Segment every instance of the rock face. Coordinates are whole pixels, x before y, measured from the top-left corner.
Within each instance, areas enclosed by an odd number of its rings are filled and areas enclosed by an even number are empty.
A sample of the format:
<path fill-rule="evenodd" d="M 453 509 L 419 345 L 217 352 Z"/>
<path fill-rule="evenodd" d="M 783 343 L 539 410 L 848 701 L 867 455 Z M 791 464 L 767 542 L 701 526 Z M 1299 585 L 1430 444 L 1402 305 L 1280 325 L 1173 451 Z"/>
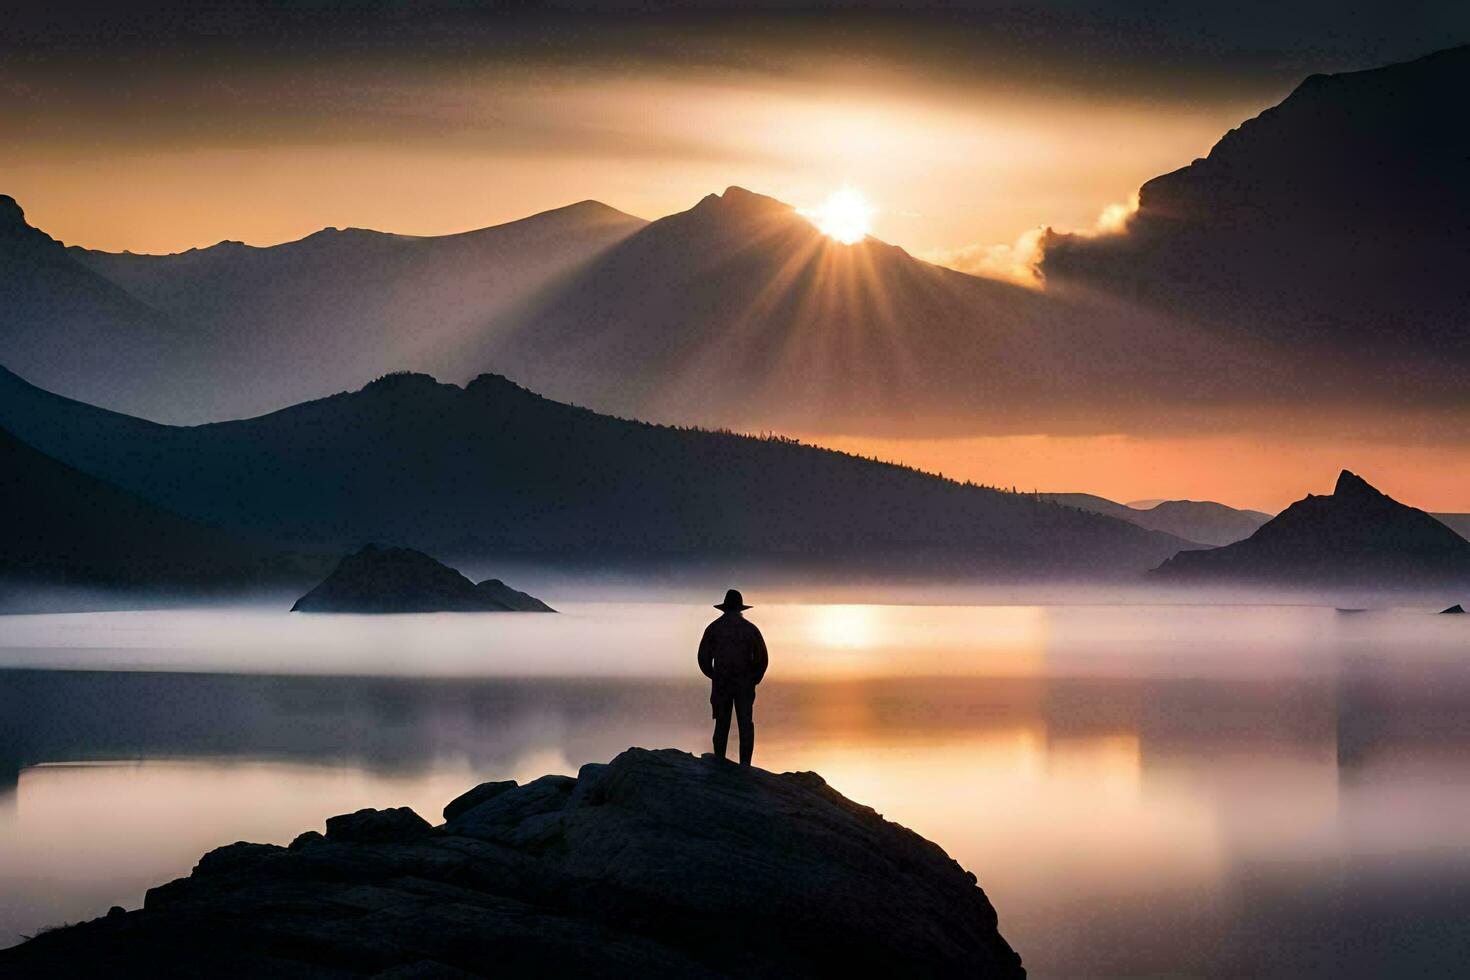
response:
<path fill-rule="evenodd" d="M 398 807 L 382 810 L 369 808 L 329 818 L 326 822 L 325 840 L 352 843 L 376 843 L 411 840 L 426 836 L 432 829 L 430 824 L 408 807 Z"/>
<path fill-rule="evenodd" d="M 21 977 L 112 974 L 324 977 L 596 976 L 677 977 L 764 976 L 1024 977 L 1019 958 L 997 931 L 996 912 L 974 879 L 936 845 L 839 795 L 814 773 L 771 774 L 666 750 L 630 749 L 609 763 L 583 766 L 578 777 L 548 776 L 515 788 L 497 788 L 441 826 L 427 829 L 401 815 L 377 823 L 369 840 L 305 834 L 289 847 L 239 843 L 207 853 L 189 877 L 149 890 L 144 908 L 45 933 L 0 955 L 0 974 Z M 369 822 L 362 812 L 352 815 L 355 827 Z"/>
<path fill-rule="evenodd" d="M 1223 579 L 1379 586 L 1433 582 L 1470 581 L 1470 543 L 1427 513 L 1395 501 L 1349 471 L 1342 470 L 1332 496 L 1310 495 L 1296 502 L 1244 541 L 1211 550 L 1183 552 L 1163 563 L 1153 574 L 1160 579 Z"/>
<path fill-rule="evenodd" d="M 291 611 L 310 612 L 391 613 L 454 611 L 492 611 L 555 612 L 549 606 L 528 594 L 514 590 L 495 578 L 476 584 L 457 571 L 420 552 L 405 548 L 387 548 L 371 544 L 344 558 L 332 574 L 294 604 Z"/>
<path fill-rule="evenodd" d="M 496 781 L 483 783 L 460 795 L 445 806 L 443 810 L 444 820 L 449 821 L 503 793 L 517 788 L 516 781 Z"/>
<path fill-rule="evenodd" d="M 1470 334 L 1462 328 L 1470 291 L 1464 230 L 1470 215 L 1470 129 L 1456 121 L 1470 73 L 1470 46 L 1460 46 L 1415 60 L 1371 70 L 1309 77 L 1284 101 L 1226 134 L 1205 158 L 1142 185 L 1138 211 L 1119 236 L 1050 236 L 1043 267 L 1050 286 L 1074 280 L 1185 314 L 1243 342 L 1274 338 L 1299 362 L 1326 356 L 1333 370 L 1316 373 L 1329 389 L 1345 384 L 1345 368 L 1357 368 L 1366 382 L 1426 397 L 1432 386 L 1448 394 L 1463 391 L 1463 373 L 1470 360 Z"/>

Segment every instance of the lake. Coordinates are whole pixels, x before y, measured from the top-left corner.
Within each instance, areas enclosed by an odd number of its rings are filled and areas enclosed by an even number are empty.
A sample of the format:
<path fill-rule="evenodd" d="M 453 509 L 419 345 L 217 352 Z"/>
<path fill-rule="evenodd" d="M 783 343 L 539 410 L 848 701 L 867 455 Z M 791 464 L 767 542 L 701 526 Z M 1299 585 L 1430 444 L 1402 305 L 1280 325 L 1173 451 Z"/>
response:
<path fill-rule="evenodd" d="M 950 606 L 775 603 L 751 611 L 771 646 L 773 667 L 756 704 L 757 764 L 773 770 L 814 769 L 838 790 L 934 840 L 977 876 L 999 911 L 1001 928 L 1034 975 L 1452 975 L 1470 961 L 1470 621 L 1408 609 L 1347 613 L 1327 607 L 1142 605 Z M 146 887 L 186 873 L 205 849 L 240 839 L 285 843 L 330 815 L 368 806 L 409 805 L 434 821 L 445 802 L 481 780 L 568 773 L 634 745 L 706 750 L 709 722 L 705 687 L 692 662 L 700 629 L 714 612 L 701 604 L 557 603 L 563 615 L 301 616 L 261 607 L 0 616 L 0 945 L 45 926 L 139 905 Z"/>

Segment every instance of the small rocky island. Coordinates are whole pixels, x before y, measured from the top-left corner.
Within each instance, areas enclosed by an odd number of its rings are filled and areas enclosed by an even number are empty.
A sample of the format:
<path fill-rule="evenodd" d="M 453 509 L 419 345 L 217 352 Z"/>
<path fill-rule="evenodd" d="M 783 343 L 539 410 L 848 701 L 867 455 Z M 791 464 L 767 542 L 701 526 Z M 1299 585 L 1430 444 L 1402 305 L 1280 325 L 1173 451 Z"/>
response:
<path fill-rule="evenodd" d="M 437 978 L 507 976 L 687 977 L 1025 977 L 1020 959 L 998 932 L 996 911 L 970 874 L 929 841 L 835 792 L 814 772 L 775 774 L 671 750 L 629 749 L 607 764 L 585 765 L 577 777 L 549 775 L 526 784 L 482 783 L 445 807 L 445 823 L 433 826 L 409 809 L 366 810 L 333 818 L 285 846 L 238 842 L 203 855 L 190 876 L 150 889 L 141 910 L 114 908 L 106 917 L 44 933 L 0 954 L 0 973 L 8 977 L 73 976 L 352 977 Z"/>
<path fill-rule="evenodd" d="M 459 572 L 414 549 L 370 544 L 343 558 L 331 575 L 293 604 L 292 612 L 392 613 L 453 612 L 555 612 L 551 607 L 529 594 L 512 589 L 497 578 L 475 583 Z"/>

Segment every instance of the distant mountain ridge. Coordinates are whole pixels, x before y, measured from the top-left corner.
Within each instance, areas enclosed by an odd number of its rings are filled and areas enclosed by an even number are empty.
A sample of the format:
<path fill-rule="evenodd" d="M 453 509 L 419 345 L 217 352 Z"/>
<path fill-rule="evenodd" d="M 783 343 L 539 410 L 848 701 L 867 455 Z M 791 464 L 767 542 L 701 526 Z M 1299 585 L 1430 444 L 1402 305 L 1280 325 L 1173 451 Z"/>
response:
<path fill-rule="evenodd" d="M 0 362 L 56 389 L 151 419 L 186 422 L 245 416 L 328 393 L 401 365 L 440 371 L 459 370 L 457 358 L 470 339 L 495 331 L 497 320 L 646 222 L 590 200 L 489 228 L 443 236 L 418 237 L 355 229 L 325 229 L 296 241 L 261 248 L 230 241 L 171 255 L 117 254 L 64 246 L 28 225 L 13 198 L 0 198 L 0 302 L 0 355 Z"/>
<path fill-rule="evenodd" d="M 1359 586 L 1392 586 L 1433 582 L 1470 583 L 1470 543 L 1431 515 L 1393 500 L 1350 471 L 1342 470 L 1332 495 L 1310 495 L 1287 508 L 1246 539 L 1221 548 L 1182 552 L 1162 564 L 1154 573 L 1158 579 L 1175 581 L 1226 580 L 1241 582 L 1289 582 L 1303 584 L 1351 584 Z"/>
<path fill-rule="evenodd" d="M 420 375 L 387 376 L 355 392 L 304 403 L 253 419 L 186 428 L 160 425 L 61 398 L 0 371 L 0 423 L 54 455 L 174 512 L 225 530 L 300 548 L 347 551 L 369 541 L 388 541 L 457 560 L 514 556 L 557 562 L 778 560 L 787 569 L 810 564 L 934 573 L 964 571 L 1001 575 L 1128 575 L 1154 565 L 1189 543 L 1120 521 L 789 441 L 657 426 L 605 416 L 537 396 L 502 378 L 482 375 L 463 389 Z"/>
<path fill-rule="evenodd" d="M 1221 546 L 1245 539 L 1272 518 L 1271 514 L 1249 509 L 1235 508 L 1213 501 L 1171 500 L 1156 499 L 1135 501 L 1125 504 L 1088 493 L 1040 493 L 1040 498 L 1096 513 L 1104 514 L 1206 545 Z M 1470 541 L 1470 515 L 1432 512 L 1431 516 Z"/>
<path fill-rule="evenodd" d="M 1272 516 L 1258 511 L 1233 508 L 1213 501 L 1163 500 L 1144 507 L 1122 504 L 1099 496 L 1082 493 L 1042 493 L 1041 497 L 1061 504 L 1111 516 L 1202 544 L 1218 546 L 1232 543 L 1249 536 Z"/>

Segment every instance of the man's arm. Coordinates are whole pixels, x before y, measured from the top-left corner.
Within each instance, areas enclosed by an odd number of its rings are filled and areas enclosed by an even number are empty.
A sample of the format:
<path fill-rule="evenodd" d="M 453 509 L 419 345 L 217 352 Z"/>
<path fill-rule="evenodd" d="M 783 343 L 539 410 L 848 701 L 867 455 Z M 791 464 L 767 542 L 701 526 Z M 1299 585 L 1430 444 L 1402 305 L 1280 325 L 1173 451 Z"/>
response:
<path fill-rule="evenodd" d="M 697 658 L 700 670 L 707 677 L 712 678 L 713 647 L 710 628 L 708 626 L 703 634 L 699 645 Z"/>
<path fill-rule="evenodd" d="M 752 649 L 751 653 L 754 683 L 759 684 L 763 678 L 768 668 L 769 660 L 767 648 L 760 630 L 752 624 Z"/>

